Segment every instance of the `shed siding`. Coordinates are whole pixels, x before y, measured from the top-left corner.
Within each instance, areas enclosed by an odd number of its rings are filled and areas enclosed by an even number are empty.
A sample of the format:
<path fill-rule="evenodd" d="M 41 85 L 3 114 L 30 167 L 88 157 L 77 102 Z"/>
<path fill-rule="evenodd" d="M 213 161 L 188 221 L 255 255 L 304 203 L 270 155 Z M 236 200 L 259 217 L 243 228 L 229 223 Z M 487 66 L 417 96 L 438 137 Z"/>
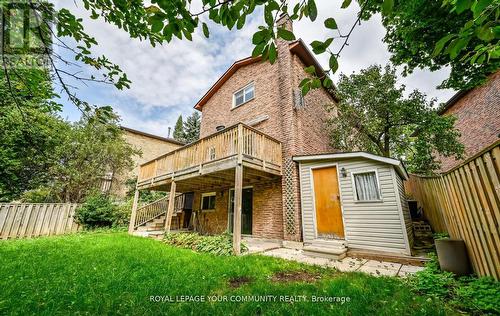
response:
<path fill-rule="evenodd" d="M 405 223 L 408 239 L 410 247 L 412 247 L 414 242 L 413 228 L 412 223 L 411 217 L 407 200 L 405 193 L 404 185 L 403 180 L 399 175 L 396 175 L 396 177 L 397 185 L 400 197 L 401 205 Z"/>
<path fill-rule="evenodd" d="M 363 158 L 354 158 L 356 159 L 301 162 L 300 167 L 300 176 L 304 243 L 316 239 L 315 226 L 314 201 L 311 171 L 311 167 L 323 167 L 337 163 L 339 170 L 344 167 L 347 171 L 347 177 L 339 179 L 345 233 L 345 237 L 348 247 L 355 248 L 388 251 L 406 253 L 405 233 L 407 229 L 402 226 L 401 213 L 398 206 L 399 192 L 396 192 L 393 177 L 393 166 Z M 352 172 L 368 171 L 369 170 L 377 170 L 382 197 L 382 202 L 355 202 L 352 179 Z"/>

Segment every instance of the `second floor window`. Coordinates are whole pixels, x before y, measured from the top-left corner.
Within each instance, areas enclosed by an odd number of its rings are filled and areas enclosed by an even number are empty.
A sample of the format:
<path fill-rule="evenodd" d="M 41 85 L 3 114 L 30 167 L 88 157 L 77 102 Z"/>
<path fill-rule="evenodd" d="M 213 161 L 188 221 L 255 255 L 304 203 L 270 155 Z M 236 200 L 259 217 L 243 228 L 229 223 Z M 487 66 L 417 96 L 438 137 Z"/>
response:
<path fill-rule="evenodd" d="M 237 107 L 253 99 L 255 95 L 254 83 L 251 83 L 245 87 L 235 92 L 233 96 L 233 108 Z"/>

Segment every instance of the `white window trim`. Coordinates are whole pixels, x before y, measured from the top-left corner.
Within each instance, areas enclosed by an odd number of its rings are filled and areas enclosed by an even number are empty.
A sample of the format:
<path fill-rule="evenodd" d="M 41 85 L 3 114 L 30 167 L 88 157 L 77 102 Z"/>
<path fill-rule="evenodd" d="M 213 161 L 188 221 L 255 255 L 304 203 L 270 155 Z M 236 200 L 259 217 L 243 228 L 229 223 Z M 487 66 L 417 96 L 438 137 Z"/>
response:
<path fill-rule="evenodd" d="M 203 209 L 203 199 L 204 197 L 215 196 L 216 199 L 216 192 L 209 192 L 207 193 L 202 193 L 201 195 L 200 204 L 200 208 L 201 212 L 215 212 L 215 209 Z"/>
<path fill-rule="evenodd" d="M 232 100 L 232 109 L 238 108 L 239 107 L 255 99 L 255 86 L 253 81 L 251 82 L 242 88 L 239 89 L 234 92 L 233 91 Z M 252 98 L 247 100 L 244 100 L 244 102 L 238 105 L 236 105 L 236 99 L 235 95 L 240 92 L 243 91 L 243 96 L 245 99 L 245 95 L 244 90 L 251 86 L 253 85 L 254 93 Z"/>
<path fill-rule="evenodd" d="M 353 172 L 351 172 L 351 182 L 353 190 L 353 197 L 355 202 L 358 203 L 378 203 L 383 202 L 382 190 L 381 189 L 378 172 L 377 169 L 366 169 L 364 170 L 360 170 Z M 357 196 L 355 181 L 355 177 L 353 177 L 357 174 L 363 174 L 366 173 L 375 173 L 376 181 L 379 194 L 379 199 L 371 200 L 359 200 Z"/>

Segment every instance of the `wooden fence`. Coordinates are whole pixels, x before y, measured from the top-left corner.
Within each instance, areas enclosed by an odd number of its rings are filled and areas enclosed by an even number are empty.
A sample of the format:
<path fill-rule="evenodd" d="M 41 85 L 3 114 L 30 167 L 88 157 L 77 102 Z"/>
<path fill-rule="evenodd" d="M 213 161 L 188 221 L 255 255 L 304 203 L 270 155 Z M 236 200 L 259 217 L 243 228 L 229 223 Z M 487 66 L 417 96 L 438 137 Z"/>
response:
<path fill-rule="evenodd" d="M 74 222 L 74 215 L 78 204 L 62 203 L 54 203 L 6 204 L 0 203 L 0 239 L 24 238 L 28 238 L 40 236 L 54 235 L 78 231 L 81 227 Z"/>
<path fill-rule="evenodd" d="M 480 153 L 459 166 L 439 176 L 433 177 L 424 177 L 412 175 L 405 185 L 407 193 L 412 197 L 417 200 L 424 210 L 424 214 L 434 231 L 441 232 L 448 232 L 452 238 L 464 240 L 474 269 L 477 274 L 491 276 L 498 280 L 500 279 L 500 239 L 499 235 L 500 207 L 500 141 Z"/>

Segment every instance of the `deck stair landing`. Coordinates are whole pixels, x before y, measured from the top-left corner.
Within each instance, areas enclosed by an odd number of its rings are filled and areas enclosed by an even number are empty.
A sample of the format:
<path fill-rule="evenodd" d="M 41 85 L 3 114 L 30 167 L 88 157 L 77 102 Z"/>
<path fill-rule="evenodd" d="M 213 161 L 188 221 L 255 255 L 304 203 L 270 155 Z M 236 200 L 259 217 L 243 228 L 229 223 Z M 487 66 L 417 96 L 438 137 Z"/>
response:
<path fill-rule="evenodd" d="M 305 242 L 303 248 L 304 254 L 314 257 L 318 257 L 338 260 L 342 259 L 346 256 L 347 252 L 347 248 L 344 240 L 335 240 L 317 239 L 310 242 Z"/>

